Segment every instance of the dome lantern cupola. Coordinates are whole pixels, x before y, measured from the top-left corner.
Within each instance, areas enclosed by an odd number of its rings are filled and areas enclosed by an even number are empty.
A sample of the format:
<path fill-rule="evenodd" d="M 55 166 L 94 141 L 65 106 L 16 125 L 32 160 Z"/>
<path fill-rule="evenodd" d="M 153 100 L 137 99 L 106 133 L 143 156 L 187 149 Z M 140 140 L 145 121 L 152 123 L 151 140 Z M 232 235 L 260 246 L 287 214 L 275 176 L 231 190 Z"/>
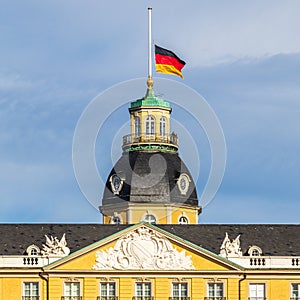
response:
<path fill-rule="evenodd" d="M 129 110 L 130 116 L 130 134 L 123 137 L 122 156 L 115 164 L 108 177 L 103 195 L 102 205 L 99 209 L 103 215 L 103 223 L 109 224 L 118 222 L 128 224 L 134 224 L 142 221 L 151 223 L 164 224 L 197 224 L 201 208 L 198 204 L 196 188 L 191 173 L 178 155 L 178 139 L 176 133 L 170 133 L 170 116 L 172 111 L 170 103 L 156 96 L 152 87 L 153 83 L 152 78 L 150 84 L 148 78 L 148 86 L 146 94 L 143 98 L 131 102 Z"/>
<path fill-rule="evenodd" d="M 153 151 L 178 152 L 178 139 L 175 133 L 170 133 L 170 120 L 171 110 L 170 103 L 156 96 L 152 87 L 153 81 L 149 85 L 149 78 L 148 80 L 148 88 L 145 97 L 132 102 L 129 109 L 130 117 L 130 134 L 123 137 L 123 151 L 125 152 L 141 150 L 146 151 Z"/>

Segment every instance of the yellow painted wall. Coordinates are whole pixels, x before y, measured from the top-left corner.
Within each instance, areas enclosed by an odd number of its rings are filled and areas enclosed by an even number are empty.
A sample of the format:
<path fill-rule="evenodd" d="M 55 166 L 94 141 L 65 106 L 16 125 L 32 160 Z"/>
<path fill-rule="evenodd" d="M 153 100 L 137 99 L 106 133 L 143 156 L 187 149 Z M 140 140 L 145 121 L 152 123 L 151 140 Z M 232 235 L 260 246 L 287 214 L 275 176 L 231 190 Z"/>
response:
<path fill-rule="evenodd" d="M 138 205 L 134 206 L 130 206 L 128 209 L 131 213 L 132 218 L 131 223 L 134 224 L 138 223 L 142 221 L 144 216 L 149 212 L 149 214 L 153 214 L 157 220 L 157 224 L 178 224 L 178 220 L 182 215 L 186 216 L 189 220 L 189 224 L 197 224 L 198 220 L 198 212 L 197 208 L 193 207 L 176 207 L 161 205 L 154 206 L 147 204 L 144 206 Z"/>
<path fill-rule="evenodd" d="M 2 281 L 2 290 L 3 298 L 0 299 L 21 299 L 22 293 L 22 279 L 18 278 L 3 278 Z"/>
<path fill-rule="evenodd" d="M 119 290 L 119 299 L 128 300 L 132 300 L 132 296 L 134 295 L 134 289 L 133 280 L 130 278 L 122 278 L 120 279 Z"/>
<path fill-rule="evenodd" d="M 179 219 L 181 216 L 185 216 L 189 219 L 189 224 L 198 224 L 198 208 L 193 206 L 189 207 L 186 206 L 178 207 L 162 205 L 151 205 L 151 206 L 147 203 L 144 205 L 133 205 L 129 206 L 126 202 L 124 207 L 106 208 L 105 210 L 105 214 L 103 221 L 104 224 L 111 224 L 111 219 L 116 211 L 122 220 L 122 224 L 135 224 L 139 223 L 143 221 L 143 217 L 148 213 L 153 214 L 157 219 L 157 224 L 178 224 Z M 128 215 L 131 215 L 131 221 L 128 220 Z"/>
<path fill-rule="evenodd" d="M 7 277 L 0 278 L 0 299 L 3 300 L 18 299 L 22 299 L 23 293 L 23 283 L 26 282 L 38 282 L 39 284 L 39 289 L 42 296 L 44 292 L 44 285 L 43 281 L 39 278 L 38 273 L 37 271 L 36 277 L 24 277 L 21 275 L 17 275 L 14 277 L 9 276 Z"/>
<path fill-rule="evenodd" d="M 192 300 L 203 300 L 207 295 L 207 286 L 208 282 L 222 282 L 224 285 L 225 296 L 227 300 L 237 300 L 239 296 L 238 289 L 240 276 L 233 277 L 219 274 L 211 275 L 211 278 L 206 277 L 201 277 L 201 275 L 186 274 L 183 276 L 177 275 L 172 272 L 163 276 L 156 276 L 153 274 L 145 274 L 141 275 L 137 270 L 136 275 L 128 275 L 128 277 L 118 277 L 118 271 L 103 279 L 100 274 L 93 276 L 85 274 L 77 276 L 68 273 L 62 274 L 58 277 L 50 277 L 49 282 L 49 292 L 50 296 L 49 300 L 60 300 L 63 295 L 63 283 L 73 281 L 81 283 L 81 287 L 83 300 L 95 300 L 99 293 L 99 282 L 112 281 L 116 283 L 118 298 L 124 300 L 131 300 L 135 293 L 135 282 L 151 282 L 152 294 L 155 300 L 165 300 L 171 297 L 172 286 L 172 282 L 187 282 L 189 295 Z M 285 276 L 263 279 L 263 274 L 256 279 L 252 277 L 241 282 L 241 300 L 248 300 L 249 294 L 249 283 L 264 283 L 266 286 L 266 298 L 272 300 L 285 300 L 290 298 L 291 283 L 299 283 L 300 277 L 292 279 Z M 38 281 L 40 284 L 41 300 L 46 300 L 46 295 L 45 282 L 36 277 L 24 278 L 21 274 L 14 277 L 4 277 L 0 278 L 0 300 L 15 300 L 22 299 L 23 281 Z"/>
<path fill-rule="evenodd" d="M 130 122 L 131 134 L 133 135 L 135 134 L 134 129 L 134 120 L 135 116 L 139 117 L 140 119 L 141 128 L 141 132 L 143 135 L 146 131 L 146 118 L 151 115 L 155 118 L 155 134 L 159 135 L 160 131 L 160 118 L 165 116 L 166 120 L 166 134 L 170 134 L 170 111 L 167 110 L 162 108 L 156 107 L 142 107 L 139 109 L 135 110 L 131 112 L 130 117 Z"/>

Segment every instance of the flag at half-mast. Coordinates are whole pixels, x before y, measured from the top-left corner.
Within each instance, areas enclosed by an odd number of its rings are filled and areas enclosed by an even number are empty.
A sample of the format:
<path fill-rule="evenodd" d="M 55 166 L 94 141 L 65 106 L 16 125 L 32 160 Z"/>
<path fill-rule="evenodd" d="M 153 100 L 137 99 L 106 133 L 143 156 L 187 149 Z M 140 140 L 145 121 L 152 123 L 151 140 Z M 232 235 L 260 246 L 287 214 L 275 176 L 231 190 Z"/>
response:
<path fill-rule="evenodd" d="M 156 72 L 177 75 L 181 77 L 183 80 L 183 76 L 181 71 L 185 64 L 185 62 L 178 57 L 175 53 L 169 50 L 163 48 L 159 46 L 155 45 L 155 60 Z"/>

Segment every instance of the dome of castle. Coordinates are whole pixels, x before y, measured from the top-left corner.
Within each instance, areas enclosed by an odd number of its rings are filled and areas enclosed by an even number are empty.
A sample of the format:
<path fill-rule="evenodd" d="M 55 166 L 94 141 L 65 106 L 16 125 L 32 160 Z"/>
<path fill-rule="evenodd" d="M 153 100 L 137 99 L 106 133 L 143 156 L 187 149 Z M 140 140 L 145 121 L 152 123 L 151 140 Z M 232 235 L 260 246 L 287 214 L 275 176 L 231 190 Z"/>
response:
<path fill-rule="evenodd" d="M 186 204 L 194 206 L 198 206 L 198 202 L 196 188 L 191 174 L 177 153 L 172 152 L 148 151 L 133 151 L 131 152 L 124 152 L 112 169 L 107 179 L 102 204 L 109 205 L 118 204 L 124 201 L 135 203 L 174 204 Z"/>

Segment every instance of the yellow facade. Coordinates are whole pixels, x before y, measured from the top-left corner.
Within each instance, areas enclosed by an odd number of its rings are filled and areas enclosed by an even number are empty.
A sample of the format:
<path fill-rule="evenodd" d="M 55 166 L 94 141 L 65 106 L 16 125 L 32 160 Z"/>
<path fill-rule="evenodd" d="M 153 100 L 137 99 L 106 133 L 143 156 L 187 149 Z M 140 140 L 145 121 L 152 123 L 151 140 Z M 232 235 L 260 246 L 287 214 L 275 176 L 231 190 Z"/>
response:
<path fill-rule="evenodd" d="M 133 110 L 131 110 L 130 117 L 130 121 L 131 135 L 135 135 L 139 134 L 135 131 L 135 119 L 137 116 L 140 120 L 140 131 L 141 141 L 146 140 L 146 120 L 149 116 L 153 117 L 155 121 L 154 134 L 158 135 L 159 137 L 160 133 L 160 120 L 164 117 L 166 121 L 165 125 L 166 124 L 165 132 L 168 133 L 170 132 L 170 114 L 171 110 L 170 108 L 154 107 L 144 107 L 144 106 Z"/>
<path fill-rule="evenodd" d="M 147 204 L 131 203 L 130 202 L 119 205 L 112 205 L 111 207 L 107 206 L 102 208 L 103 214 L 104 215 L 103 220 L 103 224 L 109 224 L 113 223 L 113 217 L 115 212 L 117 211 L 120 218 L 122 224 L 136 224 L 143 221 L 146 215 L 150 214 L 156 217 L 156 224 L 180 224 L 180 217 L 183 216 L 187 218 L 189 224 L 197 224 L 198 220 L 198 216 L 201 210 L 200 207 L 196 206 L 173 204 L 159 204 L 145 203 Z"/>
<path fill-rule="evenodd" d="M 150 299 L 150 297 L 137 297 L 137 287 L 150 287 L 150 291 L 151 299 L 162 300 L 173 298 L 179 300 L 189 299 L 198 300 L 208 299 L 213 300 L 225 299 L 230 300 L 248 300 L 251 286 L 256 285 L 263 285 L 265 289 L 265 299 L 285 300 L 290 299 L 291 285 L 296 283 L 300 284 L 300 275 L 298 270 L 248 270 L 228 260 L 150 225 L 141 223 L 86 247 L 54 262 L 50 265 L 35 269 L 14 268 L 0 270 L 0 299 L 7 300 L 15 300 L 19 299 L 28 300 L 75 300 L 79 299 L 86 300 L 96 300 L 100 295 L 100 285 L 105 286 L 112 285 L 114 289 L 114 296 L 99 298 L 105 300 L 120 299 L 124 300 L 143 299 Z M 118 251 L 124 253 L 134 245 L 138 244 L 139 238 L 132 244 L 129 239 L 139 234 L 141 238 L 148 234 L 148 238 L 142 239 L 146 245 L 151 236 L 158 244 L 167 243 L 167 251 L 179 253 L 185 265 L 187 260 L 190 265 L 178 270 L 170 268 L 162 269 L 141 266 L 137 267 L 118 269 L 105 267 L 95 268 L 97 261 L 97 255 L 101 253 L 111 257 Z M 39 298 L 30 297 L 25 298 L 23 284 L 29 282 L 37 282 L 39 287 Z M 222 287 L 223 294 L 222 298 L 214 297 L 209 297 L 209 287 L 217 286 Z M 67 286 L 79 287 L 80 296 L 67 297 L 65 294 Z M 186 296 L 174 297 L 174 289 L 178 289 L 178 287 L 182 288 Z M 147 253 L 139 252 L 141 256 L 150 261 L 151 251 Z M 103 265 L 109 262 L 102 260 Z M 142 250 L 147 252 L 146 246 Z M 142 249 L 136 246 L 137 251 Z M 121 248 L 127 246 L 127 250 Z"/>

